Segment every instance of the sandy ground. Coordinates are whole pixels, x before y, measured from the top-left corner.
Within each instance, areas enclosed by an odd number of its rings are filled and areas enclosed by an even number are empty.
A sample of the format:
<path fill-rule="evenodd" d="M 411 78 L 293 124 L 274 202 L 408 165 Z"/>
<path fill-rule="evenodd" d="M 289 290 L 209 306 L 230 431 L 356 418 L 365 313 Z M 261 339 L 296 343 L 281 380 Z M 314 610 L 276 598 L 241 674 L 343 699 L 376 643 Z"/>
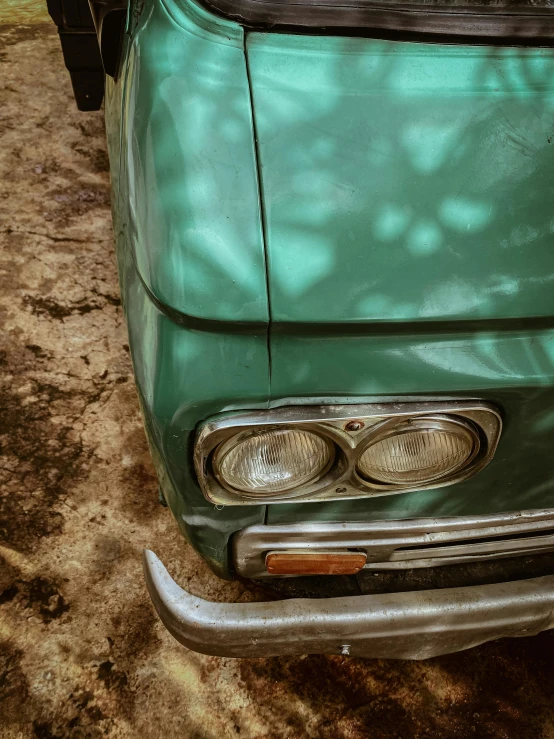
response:
<path fill-rule="evenodd" d="M 0 0 L 0 23 L 29 23 L 46 22 L 50 20 L 47 8 L 47 0 Z"/>
<path fill-rule="evenodd" d="M 69 737 L 183 737 L 189 739 L 276 739 L 308 737 L 330 739 L 437 737 L 554 737 L 554 640 L 552 632 L 533 638 L 498 642 L 461 654 L 421 663 L 390 662 L 319 656 L 291 659 L 230 660 L 201 656 L 180 647 L 157 621 L 144 588 L 139 555 L 145 545 L 157 550 L 178 581 L 198 595 L 227 600 L 250 598 L 240 584 L 218 581 L 179 535 L 169 512 L 157 503 L 157 487 L 139 416 L 119 299 L 110 223 L 108 166 L 101 113 L 76 112 L 53 26 L 37 24 L 28 26 L 0 26 L 0 267 L 2 455 L 0 465 L 0 737 L 54 739 Z"/>

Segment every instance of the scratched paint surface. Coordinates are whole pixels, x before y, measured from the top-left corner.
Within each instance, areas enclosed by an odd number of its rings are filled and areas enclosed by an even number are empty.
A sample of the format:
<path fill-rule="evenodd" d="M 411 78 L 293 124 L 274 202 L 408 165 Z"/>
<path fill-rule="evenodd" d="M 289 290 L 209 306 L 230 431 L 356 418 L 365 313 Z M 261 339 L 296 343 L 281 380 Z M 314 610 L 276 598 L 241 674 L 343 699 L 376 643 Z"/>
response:
<path fill-rule="evenodd" d="M 0 462 L 0 733 L 2 739 L 89 737 L 220 739 L 224 737 L 344 739 L 408 737 L 554 737 L 554 713 L 552 709 L 554 638 L 550 632 L 531 639 L 502 641 L 463 653 L 418 664 L 315 656 L 298 659 L 227 660 L 197 655 L 179 647 L 156 620 L 143 585 L 139 557 L 142 546 L 155 548 L 178 581 L 199 596 L 225 600 L 252 598 L 240 584 L 219 582 L 180 537 L 169 513 L 157 504 L 157 488 L 143 433 L 133 384 L 119 299 L 111 237 L 108 170 L 101 113 L 83 114 L 75 110 L 53 25 L 3 26 L 0 30 L 0 229 L 1 410 L 2 458 Z"/>

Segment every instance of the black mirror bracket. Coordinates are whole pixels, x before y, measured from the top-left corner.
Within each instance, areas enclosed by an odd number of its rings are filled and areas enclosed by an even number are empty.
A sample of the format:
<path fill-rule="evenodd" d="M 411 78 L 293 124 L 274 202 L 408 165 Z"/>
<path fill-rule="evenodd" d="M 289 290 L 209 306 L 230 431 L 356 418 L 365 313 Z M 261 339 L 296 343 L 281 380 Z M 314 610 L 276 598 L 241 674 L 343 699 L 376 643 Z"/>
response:
<path fill-rule="evenodd" d="M 89 0 L 92 16 L 96 30 L 101 57 L 105 74 L 117 79 L 120 63 L 129 4 L 128 0 Z"/>
<path fill-rule="evenodd" d="M 104 71 L 94 24 L 87 0 L 47 0 L 49 14 L 57 25 L 65 64 L 70 74 L 75 99 L 79 110 L 88 111 L 100 109 L 104 93 Z"/>

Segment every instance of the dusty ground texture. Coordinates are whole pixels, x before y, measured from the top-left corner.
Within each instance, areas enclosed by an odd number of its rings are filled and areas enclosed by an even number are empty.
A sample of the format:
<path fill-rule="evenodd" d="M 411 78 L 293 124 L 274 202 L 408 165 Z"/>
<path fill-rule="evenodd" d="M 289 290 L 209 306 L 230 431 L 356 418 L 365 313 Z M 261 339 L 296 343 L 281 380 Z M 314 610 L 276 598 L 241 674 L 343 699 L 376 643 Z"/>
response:
<path fill-rule="evenodd" d="M 48 21 L 49 19 L 47 8 L 46 0 L 0 0 L 0 23 L 32 23 Z"/>
<path fill-rule="evenodd" d="M 140 420 L 119 300 L 110 222 L 108 166 L 101 113 L 85 114 L 75 110 L 53 27 L 0 25 L 0 306 L 2 325 L 0 506 L 0 738 L 7 739 L 85 737 L 182 737 L 190 739 L 321 737 L 327 739 L 438 737 L 554 737 L 554 638 L 551 632 L 534 638 L 498 642 L 458 655 L 416 664 L 315 656 L 298 659 L 229 660 L 200 656 L 179 647 L 156 620 L 141 578 L 140 551 L 150 545 L 168 562 L 178 581 L 200 595 L 229 600 L 249 597 L 240 585 L 218 581 L 179 535 L 169 512 L 157 504 L 157 487 Z"/>

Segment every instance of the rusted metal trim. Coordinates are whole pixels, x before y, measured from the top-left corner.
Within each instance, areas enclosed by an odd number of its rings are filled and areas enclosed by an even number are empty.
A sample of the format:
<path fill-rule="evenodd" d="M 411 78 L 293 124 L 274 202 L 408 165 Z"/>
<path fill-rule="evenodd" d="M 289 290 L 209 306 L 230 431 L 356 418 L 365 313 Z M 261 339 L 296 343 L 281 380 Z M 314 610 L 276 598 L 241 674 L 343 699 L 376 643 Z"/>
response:
<path fill-rule="evenodd" d="M 143 560 L 146 583 L 154 605 L 163 623 L 176 640 L 195 652 L 226 657 L 259 657 L 323 653 L 382 658 L 423 659 L 469 648 L 500 637 L 531 635 L 554 626 L 554 576 L 491 585 L 416 592 L 320 599 L 297 599 L 259 603 L 214 603 L 196 597 L 177 586 L 156 554 L 146 549 Z"/>
<path fill-rule="evenodd" d="M 247 578 L 269 577 L 265 564 L 266 553 L 270 551 L 308 551 L 312 552 L 356 550 L 365 552 L 367 557 L 366 570 L 410 569 L 489 560 L 554 550 L 554 510 L 531 510 L 480 516 L 466 516 L 340 523 L 324 522 L 310 522 L 290 524 L 250 526 L 237 533 L 233 539 L 234 565 L 238 574 Z"/>
<path fill-rule="evenodd" d="M 208 419 L 199 428 L 195 444 L 194 457 L 195 470 L 204 496 L 213 503 L 223 505 L 259 505 L 261 501 L 274 504 L 301 501 L 334 500 L 397 494 L 415 490 L 434 489 L 467 479 L 482 470 L 493 458 L 502 428 L 502 421 L 499 411 L 490 404 L 480 400 L 463 400 L 447 401 L 438 400 L 404 403 L 344 404 L 301 406 L 286 406 L 269 410 L 234 413 Z M 214 454 L 220 445 L 240 433 L 278 427 L 299 428 L 316 433 L 332 442 L 336 451 L 334 463 L 321 477 L 296 489 L 261 497 L 229 488 L 214 472 Z M 470 422 L 481 437 L 480 451 L 467 466 L 446 476 L 417 484 L 386 484 L 364 479 L 357 473 L 357 461 L 360 453 L 385 424 L 398 424 L 407 419 L 435 419 L 438 423 L 443 416 L 453 420 Z M 353 419 L 360 430 L 352 430 Z"/>

